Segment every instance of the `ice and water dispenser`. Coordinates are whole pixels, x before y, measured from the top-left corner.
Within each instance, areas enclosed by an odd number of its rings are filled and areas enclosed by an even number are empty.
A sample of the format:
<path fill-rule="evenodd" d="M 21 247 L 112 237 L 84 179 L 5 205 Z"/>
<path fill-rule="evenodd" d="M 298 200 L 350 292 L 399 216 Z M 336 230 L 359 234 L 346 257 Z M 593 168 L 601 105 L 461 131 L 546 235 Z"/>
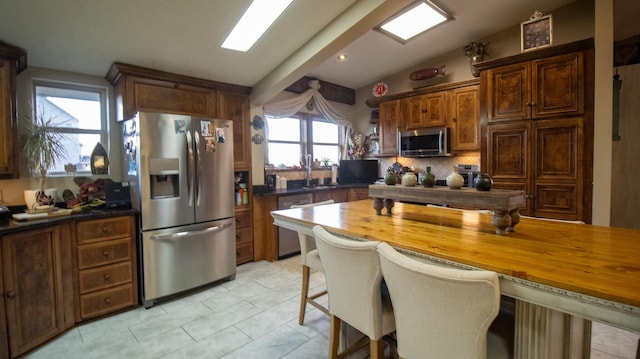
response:
<path fill-rule="evenodd" d="M 158 199 L 175 197 L 179 197 L 180 193 L 179 192 L 179 162 L 178 158 L 157 158 L 149 160 L 150 188 L 150 193 L 151 199 Z"/>

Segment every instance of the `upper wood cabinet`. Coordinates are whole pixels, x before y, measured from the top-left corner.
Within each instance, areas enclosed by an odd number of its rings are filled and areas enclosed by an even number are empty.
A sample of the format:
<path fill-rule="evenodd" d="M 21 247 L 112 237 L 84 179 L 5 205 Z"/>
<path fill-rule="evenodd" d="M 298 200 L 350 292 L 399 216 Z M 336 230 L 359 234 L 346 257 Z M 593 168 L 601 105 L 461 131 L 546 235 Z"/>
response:
<path fill-rule="evenodd" d="M 219 118 L 232 120 L 234 127 L 233 131 L 234 143 L 234 166 L 235 170 L 247 169 L 251 169 L 251 133 L 249 117 L 250 117 L 249 100 L 248 96 L 244 95 L 225 92 L 220 91 L 218 96 L 219 102 Z"/>
<path fill-rule="evenodd" d="M 442 91 L 418 96 L 414 96 L 403 99 L 404 130 L 410 130 L 431 127 L 444 126 L 446 121 L 446 111 L 445 104 L 446 92 Z"/>
<path fill-rule="evenodd" d="M 399 136 L 398 127 L 400 112 L 400 99 L 380 103 L 379 108 L 379 134 L 380 148 L 377 156 L 381 157 L 390 156 L 399 156 Z"/>
<path fill-rule="evenodd" d="M 16 74 L 20 72 L 26 68 L 26 51 L 4 43 L 0 41 L 0 179 L 13 178 L 19 178 L 17 131 Z"/>
<path fill-rule="evenodd" d="M 248 96 L 251 89 L 247 87 L 202 79 L 116 62 L 111 67 L 105 77 L 114 87 L 115 91 L 118 121 L 130 119 L 139 111 L 146 111 L 181 114 L 200 117 L 217 118 L 220 113 L 217 92 L 222 91 L 227 93 Z"/>
<path fill-rule="evenodd" d="M 480 150 L 480 130 L 479 97 L 479 85 L 473 85 L 450 90 L 448 93 L 448 122 L 451 129 L 452 151 L 476 151 Z"/>
<path fill-rule="evenodd" d="M 578 115 L 584 113 L 584 55 L 582 51 L 566 54 L 488 69 L 486 74 L 488 121 L 516 120 L 552 117 L 562 115 Z"/>

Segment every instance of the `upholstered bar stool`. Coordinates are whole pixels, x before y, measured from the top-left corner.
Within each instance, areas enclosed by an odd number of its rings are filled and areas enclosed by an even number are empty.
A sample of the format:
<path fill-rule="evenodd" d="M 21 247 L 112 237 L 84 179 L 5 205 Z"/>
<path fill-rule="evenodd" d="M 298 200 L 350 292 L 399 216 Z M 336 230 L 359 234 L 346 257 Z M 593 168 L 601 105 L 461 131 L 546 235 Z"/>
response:
<path fill-rule="evenodd" d="M 302 280 L 300 304 L 299 325 L 303 325 L 306 311 L 306 304 L 310 304 L 329 316 L 329 310 L 315 299 L 327 294 L 326 290 L 309 295 L 309 284 L 310 274 L 312 270 L 320 272 L 324 272 L 316 247 L 315 238 L 304 233 L 298 232 L 301 253 L 300 257 L 302 268 Z M 325 201 L 301 205 L 293 205 L 289 208 L 302 208 L 322 205 L 333 204 L 335 200 L 331 199 Z"/>
<path fill-rule="evenodd" d="M 396 323 L 397 351 L 401 358 L 411 359 L 418 358 L 456 359 L 463 358 L 487 358 L 487 331 L 499 311 L 500 297 L 498 277 L 495 272 L 487 271 L 465 270 L 443 267 L 420 262 L 398 252 L 386 243 L 380 243 L 377 250 L 380 256 L 380 265 L 392 299 Z"/>
<path fill-rule="evenodd" d="M 368 337 L 370 349 L 370 358 L 375 359 L 382 358 L 384 345 L 383 337 L 395 330 L 393 311 L 386 287 L 382 286 L 382 277 L 376 248 L 379 242 L 372 241 L 364 242 L 340 238 L 333 235 L 320 226 L 316 226 L 312 229 L 316 239 L 316 243 L 325 272 L 329 301 L 330 323 L 329 358 L 336 358 L 341 357 L 358 348 L 356 344 L 338 354 L 339 339 L 341 324 L 345 322 Z"/>

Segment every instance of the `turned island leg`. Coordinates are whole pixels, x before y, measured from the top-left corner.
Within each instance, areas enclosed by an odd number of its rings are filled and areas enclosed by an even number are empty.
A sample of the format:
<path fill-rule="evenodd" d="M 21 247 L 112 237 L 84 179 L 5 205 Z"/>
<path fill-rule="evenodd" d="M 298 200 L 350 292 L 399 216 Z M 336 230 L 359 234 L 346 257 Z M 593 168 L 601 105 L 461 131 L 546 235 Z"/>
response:
<path fill-rule="evenodd" d="M 511 217 L 507 211 L 497 210 L 493 211 L 492 223 L 497 229 L 495 234 L 502 235 L 506 235 L 507 228 L 511 226 Z"/>
<path fill-rule="evenodd" d="M 373 207 L 375 210 L 377 215 L 381 215 L 381 210 L 383 207 L 383 200 L 380 198 L 373 198 Z"/>
<path fill-rule="evenodd" d="M 519 209 L 515 209 L 510 211 L 509 215 L 511 220 L 511 222 L 510 226 L 506 228 L 507 233 L 508 232 L 515 232 L 515 227 L 519 222 L 520 220 Z"/>
<path fill-rule="evenodd" d="M 387 214 L 391 215 L 392 213 L 392 211 L 391 210 L 394 205 L 394 200 L 392 199 L 385 199 L 384 202 L 384 206 L 387 210 Z"/>

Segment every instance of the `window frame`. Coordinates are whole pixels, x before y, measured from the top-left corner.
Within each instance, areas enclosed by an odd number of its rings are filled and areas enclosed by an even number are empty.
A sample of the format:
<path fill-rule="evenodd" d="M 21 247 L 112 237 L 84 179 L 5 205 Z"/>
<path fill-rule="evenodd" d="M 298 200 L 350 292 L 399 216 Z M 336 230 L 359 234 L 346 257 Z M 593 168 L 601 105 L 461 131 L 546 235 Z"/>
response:
<path fill-rule="evenodd" d="M 109 144 L 109 122 L 108 113 L 109 101 L 108 90 L 106 87 L 74 82 L 65 82 L 48 79 L 40 79 L 32 78 L 32 101 L 33 105 L 32 122 L 35 118 L 38 110 L 38 87 L 45 87 L 54 89 L 78 91 L 97 94 L 99 98 L 100 106 L 100 129 L 84 129 L 65 127 L 48 127 L 46 130 L 60 133 L 64 135 L 69 134 L 80 134 L 99 135 L 100 143 L 107 148 L 107 152 L 110 153 Z M 46 176 L 57 177 L 62 177 L 69 176 L 66 171 L 50 171 Z M 89 170 L 77 171 L 70 176 L 84 175 L 92 175 L 90 168 Z"/>
<path fill-rule="evenodd" d="M 313 152 L 313 145 L 336 146 L 338 150 L 338 162 L 340 159 L 342 146 L 344 141 L 342 126 L 338 124 L 333 123 L 320 114 L 307 113 L 303 112 L 299 112 L 295 114 L 287 117 L 298 119 L 300 122 L 300 142 L 296 141 L 271 140 L 267 137 L 266 156 L 267 163 L 269 162 L 268 143 L 299 144 L 302 155 L 306 157 L 307 154 L 312 154 L 312 158 L 315 158 Z M 324 122 L 334 124 L 338 127 L 338 144 L 322 142 L 313 143 L 313 121 Z M 265 115 L 266 118 L 271 116 Z"/>

